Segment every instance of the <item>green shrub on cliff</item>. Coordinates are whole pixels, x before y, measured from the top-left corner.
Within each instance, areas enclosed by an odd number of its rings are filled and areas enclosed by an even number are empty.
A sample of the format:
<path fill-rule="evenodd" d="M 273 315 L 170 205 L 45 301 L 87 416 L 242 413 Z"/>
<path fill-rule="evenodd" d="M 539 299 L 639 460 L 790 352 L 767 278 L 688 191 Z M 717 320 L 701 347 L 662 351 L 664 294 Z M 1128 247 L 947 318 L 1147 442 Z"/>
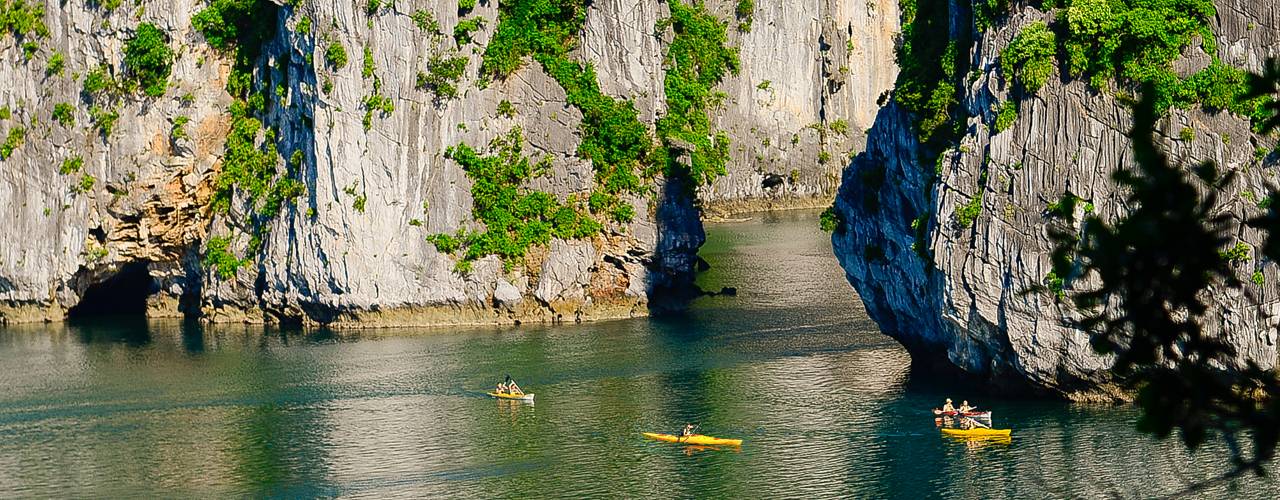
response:
<path fill-rule="evenodd" d="M 79 194 L 90 193 L 96 183 L 96 178 L 86 173 L 82 173 L 81 177 L 78 183 L 72 186 L 73 191 Z"/>
<path fill-rule="evenodd" d="M 465 21 L 461 21 L 455 26 L 454 33 L 454 37 L 457 44 L 459 46 L 472 42 L 472 33 L 481 30 L 486 21 L 483 17 L 475 17 Z"/>
<path fill-rule="evenodd" d="M 957 223 L 962 227 L 966 227 L 970 226 L 974 223 L 981 212 L 983 195 L 987 178 L 987 173 L 982 171 L 974 196 L 964 205 L 956 208 L 954 215 Z"/>
<path fill-rule="evenodd" d="M 59 173 L 65 175 L 81 171 L 83 164 L 83 158 L 79 156 L 64 159 L 60 169 Z"/>
<path fill-rule="evenodd" d="M 1220 250 L 1218 254 L 1221 259 L 1234 262 L 1239 261 L 1248 260 L 1250 255 L 1251 247 L 1247 244 L 1243 242 L 1239 242 L 1234 246 L 1224 251 Z"/>
<path fill-rule="evenodd" d="M 275 143 L 275 134 L 272 130 L 267 131 L 261 148 L 255 147 L 257 137 L 262 128 L 260 121 L 250 116 L 251 109 L 245 102 L 236 102 L 230 107 L 231 119 L 231 129 L 226 141 L 226 150 L 222 158 L 223 169 L 215 180 L 215 188 L 210 203 L 215 212 L 229 214 L 236 189 L 242 190 L 250 207 L 263 217 L 271 218 L 278 214 L 284 203 L 292 201 L 303 193 L 305 186 L 289 175 L 281 175 L 277 181 L 279 157 Z"/>
<path fill-rule="evenodd" d="M 362 73 L 362 78 L 368 78 L 372 76 L 375 70 L 375 66 L 370 47 L 366 46 L 364 49 L 364 53 Z"/>
<path fill-rule="evenodd" d="M 421 10 L 417 10 L 411 17 L 415 22 L 419 28 L 431 34 L 435 34 L 440 32 L 439 25 L 431 12 Z"/>
<path fill-rule="evenodd" d="M 83 86 L 84 92 L 91 94 L 102 92 L 108 92 L 115 91 L 117 87 L 115 80 L 110 76 L 108 68 L 104 65 L 93 69 L 86 75 Z"/>
<path fill-rule="evenodd" d="M 995 18 L 1008 9 L 1009 4 L 1009 0 L 973 0 L 973 11 L 974 23 L 979 31 L 984 31 L 994 25 Z M 1042 0 L 1049 3 L 1052 0 Z"/>
<path fill-rule="evenodd" d="M 45 72 L 46 76 L 50 76 L 56 74 L 62 77 L 63 73 L 65 61 L 65 55 L 59 51 L 55 50 L 53 54 L 48 60 Z"/>
<path fill-rule="evenodd" d="M 549 75 L 566 91 L 568 102 L 583 113 L 581 128 L 582 141 L 577 154 L 591 160 L 596 173 L 596 184 L 613 209 L 606 208 L 605 212 L 624 218 L 635 210 L 621 207 L 626 204 L 616 195 L 626 191 L 634 192 L 642 188 L 636 169 L 658 162 L 650 158 L 653 142 L 646 126 L 639 121 L 637 111 L 630 101 L 619 101 L 601 93 L 593 67 L 589 63 L 584 65 L 568 57 L 568 52 L 578 43 L 577 33 L 585 19 L 585 8 L 580 0 L 570 0 L 562 5 L 554 0 L 526 0 L 500 4 L 499 22 L 495 35 L 484 53 L 483 72 L 503 79 L 519 68 L 525 55 L 532 55 Z"/>
<path fill-rule="evenodd" d="M 1171 63 L 1194 38 L 1200 35 L 1209 45 L 1214 39 L 1208 22 L 1217 15 L 1212 0 L 1173 0 L 1158 2 L 1139 0 L 1068 0 L 1064 14 L 1069 33 L 1063 43 L 1070 73 L 1074 76 L 1090 75 L 1093 87 L 1104 88 L 1108 79 L 1115 76 L 1138 82 L 1150 82 L 1157 85 L 1157 109 L 1166 109 L 1170 103 L 1170 86 L 1178 80 L 1171 70 Z M 1212 46 L 1206 46 L 1212 56 L 1215 51 Z"/>
<path fill-rule="evenodd" d="M 419 78 L 418 85 L 428 88 L 436 95 L 437 99 L 444 100 L 454 98 L 459 95 L 457 85 L 461 78 L 469 61 L 469 57 L 461 56 L 447 57 L 437 54 L 428 59 L 428 73 Z"/>
<path fill-rule="evenodd" d="M 958 103 L 957 84 L 950 75 L 962 74 L 968 67 L 967 51 L 948 50 L 952 43 L 947 36 L 936 36 L 950 31 L 949 1 L 945 0 L 904 0 L 900 5 L 903 12 L 902 42 L 896 50 L 895 59 L 900 68 L 893 97 L 900 105 L 917 114 L 916 128 L 921 141 L 927 143 L 952 120 L 952 107 Z M 945 137 L 938 137 L 936 142 L 945 143 Z"/>
<path fill-rule="evenodd" d="M 261 52 L 262 45 L 273 37 L 275 32 L 278 6 L 268 0 L 214 0 L 210 6 L 196 15 L 192 21 L 192 25 L 203 33 L 210 44 L 221 50 L 234 50 L 237 58 L 236 64 L 251 64 Z"/>
<path fill-rule="evenodd" d="M 95 104 L 89 111 L 91 119 L 94 125 L 100 132 L 103 138 L 109 138 L 113 130 L 115 121 L 119 118 L 119 113 L 111 108 L 104 109 Z"/>
<path fill-rule="evenodd" d="M 138 26 L 134 36 L 125 42 L 123 63 L 148 96 L 157 97 L 164 94 L 175 53 L 167 44 L 165 34 L 152 24 L 143 23 Z"/>
<path fill-rule="evenodd" d="M 601 231 L 601 225 L 582 211 L 573 198 L 563 206 L 551 194 L 526 190 L 519 187 L 534 174 L 535 170 L 523 154 L 522 129 L 516 128 L 507 134 L 496 137 L 489 145 L 490 156 L 481 156 L 465 143 L 446 149 L 446 156 L 457 162 L 474 182 L 471 191 L 475 219 L 485 224 L 485 231 L 466 235 L 465 241 L 456 242 L 447 235 L 434 235 L 431 240 L 443 253 L 450 253 L 460 245 L 468 247 L 463 260 L 472 261 L 489 254 L 500 255 L 508 265 L 522 258 L 530 246 L 547 244 L 551 237 L 580 239 L 593 237 Z"/>
<path fill-rule="evenodd" d="M 74 108 L 69 104 L 64 102 L 56 104 L 53 114 L 54 118 L 65 127 L 70 127 L 74 126 Z"/>
<path fill-rule="evenodd" d="M 171 131 L 171 136 L 174 138 L 188 138 L 188 134 L 185 132 L 184 125 L 189 123 L 190 119 L 185 116 L 178 116 L 173 121 L 173 125 Z"/>
<path fill-rule="evenodd" d="M 752 0 L 740 0 L 735 9 L 735 14 L 739 21 L 737 27 L 738 31 L 744 32 L 750 32 L 752 28 L 753 20 L 754 4 Z"/>
<path fill-rule="evenodd" d="M 1010 44 L 1000 53 L 1000 65 L 1010 78 L 1019 80 L 1029 92 L 1036 93 L 1041 88 L 1053 71 L 1055 62 L 1054 57 L 1056 50 L 1056 38 L 1044 22 L 1037 21 L 1024 28 Z"/>
<path fill-rule="evenodd" d="M 214 269 L 221 280 L 226 281 L 234 278 L 236 270 L 240 267 L 252 264 L 252 259 L 238 260 L 229 249 L 230 238 L 224 237 L 211 237 L 206 245 L 207 251 L 203 262 L 204 266 Z"/>
<path fill-rule="evenodd" d="M 50 34 L 48 27 L 43 21 L 44 15 L 44 7 L 41 1 L 35 0 L 30 0 L 32 5 L 28 5 L 28 0 L 14 0 L 11 4 L 6 0 L 0 0 L 0 33 L 7 31 L 16 38 L 20 38 L 34 35 L 43 38 L 48 38 Z"/>
<path fill-rule="evenodd" d="M 833 204 L 825 209 L 820 215 L 820 228 L 827 232 L 842 231 L 843 225 L 843 217 L 841 213 L 837 211 L 834 201 Z"/>
<path fill-rule="evenodd" d="M 998 133 L 1009 128 L 1017 118 L 1018 108 L 1016 101 L 1006 101 L 1000 105 L 995 123 L 992 129 L 994 133 Z"/>
<path fill-rule="evenodd" d="M 461 246 L 462 240 L 465 236 L 465 228 L 459 228 L 457 237 L 447 234 L 438 234 L 426 236 L 426 240 L 434 245 L 438 252 L 446 254 L 451 254 Z"/>
<path fill-rule="evenodd" d="M 328 47 L 326 51 L 326 59 L 329 65 L 336 69 L 342 69 L 347 63 L 347 55 L 344 47 L 337 41 L 333 41 Z"/>
<path fill-rule="evenodd" d="M 21 147 L 24 142 L 26 133 L 26 128 L 21 125 L 15 125 L 10 130 L 5 142 L 0 147 L 0 159 L 8 159 L 17 148 Z"/>

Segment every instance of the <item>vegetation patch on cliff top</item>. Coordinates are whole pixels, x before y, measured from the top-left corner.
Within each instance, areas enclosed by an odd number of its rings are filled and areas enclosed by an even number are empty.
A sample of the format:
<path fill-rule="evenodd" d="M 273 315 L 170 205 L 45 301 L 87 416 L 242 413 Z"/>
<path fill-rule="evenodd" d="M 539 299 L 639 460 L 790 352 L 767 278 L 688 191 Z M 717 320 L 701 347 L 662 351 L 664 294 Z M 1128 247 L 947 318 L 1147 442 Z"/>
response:
<path fill-rule="evenodd" d="M 1022 29 L 1015 39 L 1000 54 L 1000 65 L 1010 78 L 1021 82 L 1029 92 L 1036 93 L 1046 82 L 1053 71 L 1055 63 L 1054 58 L 1056 50 L 1056 37 L 1043 21 L 1036 21 Z"/>
<path fill-rule="evenodd" d="M 1256 126 L 1265 116 L 1264 105 L 1274 99 L 1270 96 L 1243 97 L 1247 90 L 1244 72 L 1223 63 L 1218 59 L 1216 42 L 1209 23 L 1218 14 L 1211 0 L 1172 0 L 1161 2 L 1134 0 L 1064 0 L 1064 9 L 1059 17 L 1066 25 L 1067 36 L 1061 40 L 1070 74 L 1079 77 L 1088 76 L 1094 88 L 1106 88 L 1109 79 L 1114 77 L 1126 82 L 1153 84 L 1155 105 L 1158 110 L 1165 110 L 1174 105 L 1186 108 L 1198 103 L 1210 108 L 1226 110 L 1252 118 Z M 1172 62 L 1198 37 L 1202 42 L 1201 48 L 1212 58 L 1212 65 L 1184 80 L 1172 72 Z"/>

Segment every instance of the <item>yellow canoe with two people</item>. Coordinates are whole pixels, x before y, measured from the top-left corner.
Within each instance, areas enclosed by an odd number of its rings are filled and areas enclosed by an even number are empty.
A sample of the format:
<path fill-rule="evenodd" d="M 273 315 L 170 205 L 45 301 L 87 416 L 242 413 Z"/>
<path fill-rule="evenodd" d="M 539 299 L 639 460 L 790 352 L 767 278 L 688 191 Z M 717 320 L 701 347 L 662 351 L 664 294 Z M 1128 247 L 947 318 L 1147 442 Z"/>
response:
<path fill-rule="evenodd" d="M 519 400 L 534 401 L 534 393 L 522 394 L 512 394 L 488 392 L 487 394 L 492 397 L 502 400 Z"/>
<path fill-rule="evenodd" d="M 687 436 L 679 436 L 666 434 L 652 433 L 642 433 L 645 437 L 669 442 L 682 443 L 701 445 L 728 445 L 737 446 L 741 445 L 742 440 L 738 439 L 723 439 L 707 436 L 695 434 Z"/>

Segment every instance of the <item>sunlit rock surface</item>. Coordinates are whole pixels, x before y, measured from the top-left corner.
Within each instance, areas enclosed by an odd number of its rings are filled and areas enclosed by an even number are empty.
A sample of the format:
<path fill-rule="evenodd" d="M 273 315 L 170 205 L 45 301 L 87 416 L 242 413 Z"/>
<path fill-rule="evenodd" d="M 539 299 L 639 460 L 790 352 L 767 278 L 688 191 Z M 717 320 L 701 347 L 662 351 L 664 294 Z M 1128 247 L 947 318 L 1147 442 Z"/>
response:
<path fill-rule="evenodd" d="M 280 171 L 297 151 L 302 152 L 298 175 L 306 192 L 272 220 L 255 255 L 243 226 L 250 209 L 241 192 L 227 217 L 209 207 L 229 131 L 231 55 L 213 50 L 190 21 L 206 3 L 170 0 L 124 2 L 112 11 L 96 3 L 42 1 L 50 37 L 0 40 L 0 105 L 11 109 L 11 118 L 0 120 L 0 139 L 20 125 L 28 131 L 21 146 L 0 163 L 0 203 L 6 221 L 0 235 L 0 322 L 59 320 L 81 301 L 90 285 L 106 282 L 127 265 L 143 263 L 154 281 L 144 300 L 149 315 L 198 317 L 213 321 L 286 322 L 381 325 L 561 321 L 647 315 L 654 294 L 691 284 L 696 251 L 703 241 L 699 209 L 673 184 L 659 179 L 655 194 L 627 198 L 637 211 L 634 223 L 610 225 L 591 241 L 556 241 L 509 268 L 494 258 L 475 262 L 471 272 L 456 271 L 457 257 L 439 253 L 426 236 L 483 227 L 472 218 L 469 178 L 443 151 L 464 142 L 477 148 L 519 126 L 524 132 L 526 156 L 552 159 L 552 175 L 531 179 L 525 186 L 565 198 L 595 185 L 593 166 L 578 156 L 580 114 L 557 83 L 532 59 L 506 80 L 480 77 L 481 54 L 498 27 L 498 1 L 481 2 L 461 16 L 488 20 L 458 54 L 469 57 L 457 99 L 438 101 L 415 81 L 430 55 L 459 48 L 450 34 L 460 19 L 456 0 L 386 2 L 371 15 L 364 2 L 280 2 L 277 31 L 264 48 L 254 83 L 270 97 L 264 126 L 277 126 Z M 739 48 L 740 69 L 715 88 L 727 96 L 710 117 L 733 141 L 726 175 L 698 192 L 703 208 L 824 205 L 835 194 L 839 166 L 862 145 L 880 94 L 891 87 L 896 71 L 891 56 L 898 22 L 896 2 L 829 1 L 795 3 L 756 1 L 751 31 L 737 30 L 736 2 L 712 2 L 707 5 L 728 27 L 728 46 Z M 670 35 L 654 36 L 656 22 L 669 14 L 667 3 L 654 0 L 591 1 L 574 58 L 594 64 L 602 91 L 615 98 L 632 100 L 648 127 L 665 112 L 664 56 Z M 164 96 L 94 96 L 83 92 L 85 75 L 104 64 L 118 78 L 124 73 L 122 47 L 144 21 L 160 28 L 177 54 Z M 206 261 L 209 238 L 231 238 L 230 252 L 251 262 L 224 281 Z M 366 131 L 363 102 L 376 83 L 396 109 L 389 114 L 375 112 Z M 119 112 L 113 131 L 105 138 L 92 124 L 92 106 Z M 344 45 L 350 63 L 336 70 L 324 64 L 325 49 L 332 40 Z M 418 10 L 431 12 L 445 35 L 433 38 L 409 17 Z M 71 104 L 75 123 L 66 127 L 51 116 L 58 103 Z M 82 157 L 81 171 L 59 174 L 64 159 Z M 62 73 L 45 71 L 55 51 L 66 57 Z M 374 77 L 361 76 L 365 47 L 373 58 Z M 185 138 L 172 132 L 179 117 L 186 117 Z M 514 116 L 497 113 L 501 101 L 513 103 Z M 38 42 L 32 58 L 24 56 L 23 42 Z M 304 17 L 312 22 L 308 33 L 297 28 Z"/>

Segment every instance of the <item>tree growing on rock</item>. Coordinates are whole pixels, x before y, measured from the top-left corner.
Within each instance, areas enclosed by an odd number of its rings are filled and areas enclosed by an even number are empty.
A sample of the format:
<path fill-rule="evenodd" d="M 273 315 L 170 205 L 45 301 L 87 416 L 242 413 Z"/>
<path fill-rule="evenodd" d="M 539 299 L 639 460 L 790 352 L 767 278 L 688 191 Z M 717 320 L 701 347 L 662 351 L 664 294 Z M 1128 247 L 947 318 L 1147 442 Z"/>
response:
<path fill-rule="evenodd" d="M 124 48 L 124 65 L 146 94 L 153 97 L 164 95 L 175 52 L 168 46 L 165 33 L 152 24 L 144 23 L 138 26 L 135 36 L 127 41 Z"/>

